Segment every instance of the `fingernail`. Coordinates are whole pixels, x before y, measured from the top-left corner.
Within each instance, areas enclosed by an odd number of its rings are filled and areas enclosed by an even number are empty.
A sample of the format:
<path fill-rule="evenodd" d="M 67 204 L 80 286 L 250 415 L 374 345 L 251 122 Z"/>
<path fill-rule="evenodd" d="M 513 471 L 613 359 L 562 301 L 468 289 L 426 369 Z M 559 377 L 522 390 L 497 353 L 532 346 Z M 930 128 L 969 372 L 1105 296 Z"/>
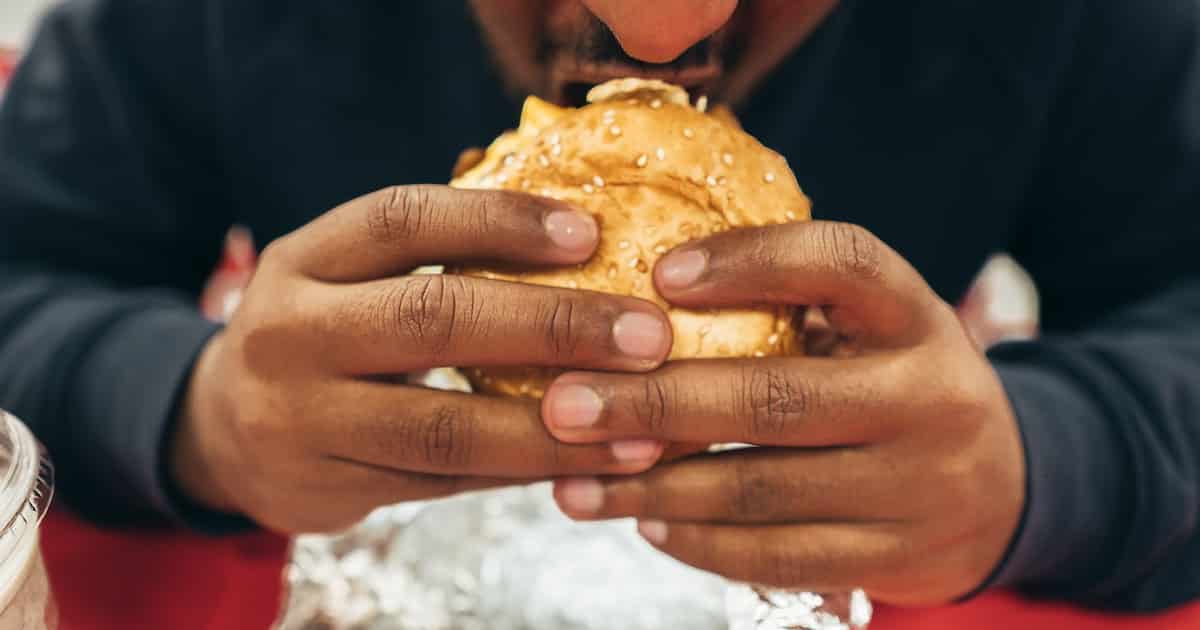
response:
<path fill-rule="evenodd" d="M 593 514 L 599 512 L 604 503 L 605 494 L 604 487 L 594 478 L 574 478 L 562 481 L 559 490 L 559 498 L 565 511 L 581 514 Z"/>
<path fill-rule="evenodd" d="M 595 424 L 599 419 L 603 410 L 603 401 L 595 391 L 585 385 L 571 385 L 552 386 L 547 396 L 547 409 L 549 422 L 557 427 L 568 429 L 579 429 L 589 427 Z"/>
<path fill-rule="evenodd" d="M 611 443 L 611 448 L 614 458 L 622 463 L 646 462 L 657 459 L 661 454 L 662 447 L 659 442 L 651 440 L 625 440 Z"/>
<path fill-rule="evenodd" d="M 660 319 L 648 314 L 636 312 L 629 312 L 620 316 L 614 324 L 613 333 L 616 346 L 623 353 L 629 356 L 641 359 L 658 359 L 664 352 L 664 347 L 668 340 L 666 328 Z"/>
<path fill-rule="evenodd" d="M 550 239 L 561 248 L 573 252 L 590 251 L 597 242 L 598 230 L 594 219 L 588 215 L 573 211 L 559 210 L 548 214 L 544 222 L 544 226 Z"/>
<path fill-rule="evenodd" d="M 672 252 L 657 264 L 660 283 L 665 288 L 681 289 L 689 286 L 698 280 L 703 273 L 707 265 L 707 257 L 703 250 L 695 249 Z"/>
<path fill-rule="evenodd" d="M 666 542 L 668 533 L 668 527 L 665 522 L 657 520 L 646 520 L 639 522 L 637 527 L 640 534 L 651 543 L 657 546 L 661 546 Z"/>

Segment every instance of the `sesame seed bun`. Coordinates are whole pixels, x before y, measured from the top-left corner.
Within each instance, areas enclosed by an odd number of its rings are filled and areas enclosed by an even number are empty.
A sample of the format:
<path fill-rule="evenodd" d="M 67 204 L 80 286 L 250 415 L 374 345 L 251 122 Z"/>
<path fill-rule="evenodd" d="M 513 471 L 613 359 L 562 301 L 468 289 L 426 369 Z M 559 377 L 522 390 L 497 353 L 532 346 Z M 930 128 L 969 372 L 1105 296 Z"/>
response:
<path fill-rule="evenodd" d="M 655 292 L 651 273 L 659 257 L 684 242 L 731 229 L 810 220 L 810 205 L 783 157 L 768 149 L 741 129 L 728 109 L 707 110 L 703 100 L 694 108 L 683 89 L 657 81 L 623 79 L 596 86 L 589 95 L 589 104 L 579 109 L 561 108 L 531 96 L 525 102 L 519 127 L 502 135 L 485 151 L 469 150 L 461 157 L 451 185 L 459 188 L 514 190 L 561 199 L 593 215 L 600 226 L 600 244 L 593 259 L 569 270 L 460 268 L 451 272 L 496 279 L 630 295 L 654 302 L 668 312 L 675 334 L 670 359 L 773 356 L 798 351 L 791 307 L 696 311 L 672 307 Z M 475 369 L 464 371 L 477 392 L 539 398 L 559 371 L 539 368 Z"/>

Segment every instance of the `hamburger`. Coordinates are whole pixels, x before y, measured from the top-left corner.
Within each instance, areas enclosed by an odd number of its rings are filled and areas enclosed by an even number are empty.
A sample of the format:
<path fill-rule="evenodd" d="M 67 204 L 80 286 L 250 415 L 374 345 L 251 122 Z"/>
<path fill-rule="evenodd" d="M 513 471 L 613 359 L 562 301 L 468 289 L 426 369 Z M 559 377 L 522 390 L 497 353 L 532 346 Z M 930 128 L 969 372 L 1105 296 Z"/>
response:
<path fill-rule="evenodd" d="M 669 359 L 765 357 L 798 351 L 794 308 L 776 306 L 740 309 L 692 310 L 671 306 L 655 290 L 651 273 L 657 260 L 677 245 L 731 229 L 809 220 L 811 205 L 784 159 L 744 131 L 726 108 L 708 109 L 702 96 L 694 105 L 684 89 L 655 80 L 620 79 L 593 87 L 583 108 L 562 108 L 532 96 L 524 102 L 519 127 L 498 137 L 486 150 L 468 150 L 460 157 L 451 186 L 469 189 L 502 189 L 557 198 L 593 215 L 601 231 L 597 253 L 587 263 L 564 269 L 470 267 L 446 271 L 485 278 L 628 295 L 654 302 L 668 313 L 675 337 Z M 475 392 L 540 399 L 560 369 L 489 367 L 464 370 Z"/>

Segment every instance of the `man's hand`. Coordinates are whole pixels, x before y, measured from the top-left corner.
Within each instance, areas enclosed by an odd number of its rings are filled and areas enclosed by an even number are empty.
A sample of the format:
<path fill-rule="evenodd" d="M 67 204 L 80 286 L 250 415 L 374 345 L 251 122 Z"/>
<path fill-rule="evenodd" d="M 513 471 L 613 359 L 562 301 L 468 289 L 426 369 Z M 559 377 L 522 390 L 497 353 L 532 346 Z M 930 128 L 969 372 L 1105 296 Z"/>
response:
<path fill-rule="evenodd" d="M 677 305 L 701 308 L 770 303 L 820 306 L 840 339 L 837 356 L 672 362 L 649 375 L 576 372 L 560 376 L 543 401 L 543 416 L 553 434 L 570 445 L 636 439 L 707 443 L 742 442 L 764 447 L 685 459 L 630 477 L 574 478 L 557 483 L 556 497 L 566 513 L 577 518 L 638 517 L 643 535 L 665 552 L 689 564 L 736 579 L 775 586 L 827 590 L 863 586 L 878 600 L 902 604 L 932 604 L 954 600 L 980 585 L 1001 558 L 1020 518 L 1024 497 L 1024 456 L 1013 412 L 997 376 L 954 315 L 907 262 L 866 230 L 846 224 L 815 222 L 730 232 L 680 247 L 660 262 L 654 274 L 660 293 Z"/>
<path fill-rule="evenodd" d="M 630 371 L 653 370 L 667 357 L 671 330 L 663 312 L 650 303 L 630 298 L 453 276 L 403 275 L 422 264 L 485 260 L 554 265 L 577 264 L 591 256 L 598 238 L 594 221 L 553 200 L 517 194 L 419 186 L 388 189 L 342 206 L 267 247 L 241 305 L 226 330 L 210 342 L 197 363 L 170 452 L 172 477 L 189 496 L 207 507 L 245 514 L 267 527 L 288 532 L 332 530 L 349 525 L 379 505 L 567 474 L 612 474 L 645 471 L 662 452 L 656 442 L 566 446 L 551 437 L 540 420 L 536 403 L 452 393 L 396 384 L 396 375 L 442 366 L 539 365 Z"/>

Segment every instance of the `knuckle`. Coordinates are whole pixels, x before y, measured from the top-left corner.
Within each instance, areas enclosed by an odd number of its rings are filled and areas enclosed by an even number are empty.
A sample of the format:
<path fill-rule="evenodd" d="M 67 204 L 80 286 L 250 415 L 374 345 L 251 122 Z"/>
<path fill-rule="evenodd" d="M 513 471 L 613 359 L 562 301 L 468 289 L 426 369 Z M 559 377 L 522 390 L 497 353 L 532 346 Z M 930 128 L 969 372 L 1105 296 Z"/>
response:
<path fill-rule="evenodd" d="M 376 327 L 382 330 L 390 330 L 409 340 L 429 354 L 440 355 L 451 350 L 458 335 L 470 332 L 477 319 L 479 302 L 472 286 L 466 279 L 456 276 L 434 275 L 421 275 L 406 278 L 384 294 L 374 312 L 367 315 L 377 320 Z"/>
<path fill-rule="evenodd" d="M 394 186 L 384 189 L 370 197 L 366 213 L 366 229 L 368 236 L 373 242 L 391 244 L 409 239 L 419 234 L 433 217 L 431 205 L 432 187 L 419 185 L 417 186 Z"/>
<path fill-rule="evenodd" d="M 953 435 L 969 441 L 973 439 L 984 426 L 990 413 L 989 394 L 986 388 L 986 379 L 964 377 L 970 370 L 962 370 L 948 377 L 937 387 L 927 390 L 925 401 L 926 409 L 924 415 L 932 423 L 947 431 L 947 436 Z M 921 390 L 910 388 L 911 392 Z"/>
<path fill-rule="evenodd" d="M 565 358 L 575 356 L 584 345 L 588 337 L 587 309 L 583 308 L 574 298 L 557 294 L 544 305 L 542 317 L 547 346 L 555 357 Z"/>
<path fill-rule="evenodd" d="M 731 517 L 743 518 L 753 521 L 768 521 L 773 519 L 782 507 L 782 498 L 780 490 L 773 478 L 745 458 L 735 458 L 734 474 L 729 478 L 732 488 L 731 495 L 733 499 L 729 508 Z"/>
<path fill-rule="evenodd" d="M 676 388 L 669 379 L 653 376 L 648 376 L 641 379 L 642 383 L 640 391 L 633 396 L 633 410 L 634 419 L 642 429 L 649 435 L 660 435 L 664 432 L 670 411 L 670 407 Z"/>
<path fill-rule="evenodd" d="M 760 547 L 757 554 L 755 574 L 761 576 L 761 580 L 768 585 L 785 588 L 802 586 L 804 582 L 804 573 L 803 564 L 795 552 L 785 549 L 765 547 Z"/>
<path fill-rule="evenodd" d="M 269 242 L 258 256 L 257 269 L 261 272 L 262 271 L 286 269 L 291 258 L 290 252 L 293 248 L 289 245 L 293 239 L 289 236 L 284 236 Z"/>
<path fill-rule="evenodd" d="M 837 273 L 861 280 L 875 280 L 882 274 L 882 255 L 878 239 L 865 229 L 852 223 L 822 223 L 817 235 L 820 249 Z"/>
<path fill-rule="evenodd" d="M 781 249 L 772 237 L 772 232 L 767 229 L 755 229 L 747 233 L 749 241 L 746 253 L 747 260 L 754 269 L 774 269 L 781 265 Z"/>
<path fill-rule="evenodd" d="M 516 213 L 518 208 L 515 197 L 507 192 L 499 191 L 472 191 L 470 196 L 474 203 L 468 203 L 464 205 L 469 211 L 462 219 L 461 224 L 472 233 L 483 236 L 494 235 L 499 228 Z"/>
<path fill-rule="evenodd" d="M 754 365 L 746 368 L 745 385 L 742 390 L 747 400 L 743 407 L 749 410 L 747 417 L 747 433 L 758 440 L 769 441 L 786 437 L 799 429 L 805 417 L 820 404 L 818 389 L 793 379 L 785 371 L 773 366 Z"/>
<path fill-rule="evenodd" d="M 465 466 L 471 459 L 473 427 L 474 420 L 461 409 L 450 406 L 442 406 L 434 409 L 428 418 L 423 421 L 417 435 L 419 454 L 427 465 L 440 468 L 453 468 Z"/>

